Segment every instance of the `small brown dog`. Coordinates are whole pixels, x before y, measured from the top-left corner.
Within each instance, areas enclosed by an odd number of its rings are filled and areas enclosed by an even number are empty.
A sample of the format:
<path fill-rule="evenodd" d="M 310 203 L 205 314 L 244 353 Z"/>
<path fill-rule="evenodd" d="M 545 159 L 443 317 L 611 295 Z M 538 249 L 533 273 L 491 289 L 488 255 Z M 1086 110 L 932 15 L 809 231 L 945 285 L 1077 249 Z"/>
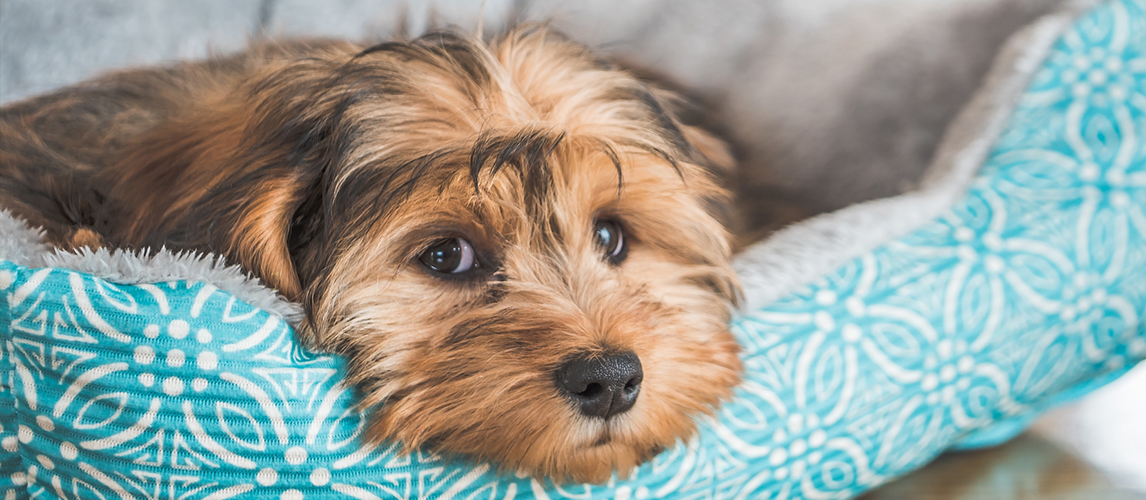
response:
<path fill-rule="evenodd" d="M 726 326 L 737 289 L 727 233 L 714 214 L 726 197 L 707 167 L 730 161 L 718 140 L 678 120 L 676 99 L 542 27 L 519 28 L 488 43 L 447 31 L 368 47 L 328 40 L 258 46 L 238 55 L 165 68 L 125 71 L 5 107 L 0 112 L 0 205 L 44 229 L 57 245 L 187 249 L 220 253 L 302 305 L 309 316 L 297 334 L 310 345 L 348 357 L 351 377 L 373 410 L 369 438 L 460 453 L 557 480 L 604 481 L 614 470 L 623 474 L 695 430 L 694 416 L 711 412 L 739 381 L 738 347 Z"/>

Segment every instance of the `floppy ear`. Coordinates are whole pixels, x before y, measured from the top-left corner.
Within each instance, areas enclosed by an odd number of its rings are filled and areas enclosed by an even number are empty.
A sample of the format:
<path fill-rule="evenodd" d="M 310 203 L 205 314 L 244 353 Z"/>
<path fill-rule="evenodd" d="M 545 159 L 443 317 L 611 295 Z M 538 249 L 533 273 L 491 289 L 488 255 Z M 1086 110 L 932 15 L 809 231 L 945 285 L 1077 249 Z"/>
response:
<path fill-rule="evenodd" d="M 256 186 L 251 195 L 235 213 L 234 224 L 226 238 L 226 253 L 228 257 L 241 263 L 243 267 L 257 276 L 268 286 L 277 290 L 284 296 L 293 300 L 299 299 L 303 291 L 303 286 L 292 251 L 292 236 L 297 243 L 298 225 L 312 224 L 309 217 L 321 217 L 316 214 L 298 214 L 307 187 L 294 178 L 268 179 Z"/>
<path fill-rule="evenodd" d="M 678 126 L 686 140 L 696 151 L 701 157 L 702 163 L 713 169 L 716 174 L 724 176 L 734 173 L 737 163 L 728 144 L 707 131 L 696 126 L 680 123 Z"/>
<path fill-rule="evenodd" d="M 127 154 L 105 175 L 111 200 L 123 222 L 111 243 L 132 247 L 159 247 L 220 253 L 293 301 L 300 299 L 307 284 L 304 278 L 314 273 L 299 273 L 298 251 L 314 242 L 322 226 L 321 187 L 324 172 L 337 162 L 334 141 L 338 104 L 322 101 L 326 90 L 320 81 L 308 82 L 294 74 L 278 87 L 252 92 L 240 89 L 134 138 Z"/>
<path fill-rule="evenodd" d="M 625 71 L 642 82 L 649 94 L 681 133 L 690 148 L 693 162 L 706 166 L 718 177 L 726 177 L 734 173 L 737 162 L 729 144 L 702 127 L 709 122 L 705 107 L 699 103 L 703 101 L 690 94 L 685 88 L 666 75 L 624 58 L 614 58 L 600 63 Z"/>
<path fill-rule="evenodd" d="M 701 107 L 678 92 L 669 89 L 667 80 L 650 77 L 650 73 L 631 70 L 642 82 L 646 94 L 642 96 L 663 126 L 678 134 L 670 139 L 678 151 L 692 163 L 701 166 L 709 181 L 713 181 L 717 187 L 705 191 L 701 198 L 706 210 L 727 228 L 737 232 L 743 225 L 742 217 L 732 202 L 731 189 L 736 172 L 737 163 L 727 143 L 698 125 L 705 121 Z"/>
<path fill-rule="evenodd" d="M 733 173 L 737 164 L 729 145 L 717 136 L 701 127 L 700 123 L 705 121 L 702 107 L 693 99 L 688 98 L 678 91 L 672 90 L 666 80 L 660 79 L 653 81 L 648 80 L 647 73 L 642 75 L 650 93 L 658 102 L 683 137 L 691 151 L 686 151 L 693 156 L 692 160 L 697 163 L 709 167 L 713 174 L 723 176 Z"/>
<path fill-rule="evenodd" d="M 319 106 L 291 111 L 292 106 L 282 105 L 279 111 L 284 116 L 246 125 L 244 141 L 248 149 L 241 154 L 243 163 L 258 166 L 234 180 L 233 184 L 216 188 L 208 197 L 208 202 L 229 208 L 222 220 L 234 221 L 229 227 L 209 232 L 221 245 L 228 257 L 237 261 L 267 284 L 292 300 L 302 300 L 304 291 L 314 276 L 315 254 L 322 252 L 312 247 L 323 243 L 322 231 L 325 226 L 323 207 L 324 176 L 338 164 L 335 129 L 339 120 L 336 112 Z"/>

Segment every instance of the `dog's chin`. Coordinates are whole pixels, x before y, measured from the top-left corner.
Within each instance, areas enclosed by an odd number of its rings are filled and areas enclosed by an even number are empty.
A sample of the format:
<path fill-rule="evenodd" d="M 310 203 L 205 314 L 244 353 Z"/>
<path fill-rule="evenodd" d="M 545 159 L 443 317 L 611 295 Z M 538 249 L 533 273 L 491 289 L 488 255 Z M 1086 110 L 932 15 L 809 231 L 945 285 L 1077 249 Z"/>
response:
<path fill-rule="evenodd" d="M 697 432 L 697 418 L 713 414 L 722 402 L 729 399 L 740 380 L 739 350 L 729 333 L 716 337 L 708 346 L 688 350 L 704 361 L 688 363 L 673 362 L 657 367 L 650 365 L 641 394 L 631 410 L 607 419 L 581 415 L 567 399 L 557 395 L 550 382 L 540 382 L 535 374 L 519 373 L 520 385 L 484 400 L 474 401 L 472 387 L 427 387 L 423 390 L 397 391 L 403 395 L 385 402 L 372 417 L 367 437 L 372 442 L 393 441 L 402 443 L 407 454 L 420 447 L 473 460 L 490 462 L 501 471 L 548 479 L 555 483 L 605 483 L 615 474 L 622 479 L 664 450 L 691 439 Z"/>
<path fill-rule="evenodd" d="M 662 418 L 660 431 L 652 435 L 624 429 L 624 417 L 617 422 L 596 421 L 588 425 L 587 439 L 568 450 L 554 450 L 554 455 L 560 457 L 551 470 L 542 473 L 556 483 L 567 481 L 586 483 L 602 483 L 608 480 L 615 474 L 623 479 L 629 477 L 635 469 L 678 442 L 688 440 L 695 434 L 696 428 L 693 418 L 682 415 L 671 423 Z"/>
<path fill-rule="evenodd" d="M 614 474 L 626 479 L 638 467 L 666 449 L 665 445 L 644 446 L 628 443 L 615 438 L 603 443 L 590 445 L 571 452 L 568 459 L 568 470 L 563 474 L 559 471 L 555 471 L 548 476 L 558 485 L 562 480 L 580 483 L 604 483 Z"/>
<path fill-rule="evenodd" d="M 666 449 L 691 438 L 696 432 L 695 415 L 680 414 L 656 416 L 656 427 L 632 425 L 640 416 L 623 416 L 609 420 L 572 417 L 549 421 L 543 428 L 532 422 L 521 426 L 509 425 L 477 434 L 470 434 L 468 439 L 441 440 L 429 439 L 412 446 L 414 436 L 401 426 L 388 429 L 385 422 L 395 422 L 393 418 L 385 415 L 374 423 L 370 434 L 379 438 L 390 429 L 391 438 L 404 443 L 404 453 L 411 453 L 419 446 L 449 455 L 457 455 L 480 461 L 489 461 L 502 472 L 548 479 L 556 484 L 573 483 L 604 483 L 614 475 L 625 479 L 637 468 Z M 535 439 L 523 439 L 523 434 L 538 432 L 543 435 Z"/>

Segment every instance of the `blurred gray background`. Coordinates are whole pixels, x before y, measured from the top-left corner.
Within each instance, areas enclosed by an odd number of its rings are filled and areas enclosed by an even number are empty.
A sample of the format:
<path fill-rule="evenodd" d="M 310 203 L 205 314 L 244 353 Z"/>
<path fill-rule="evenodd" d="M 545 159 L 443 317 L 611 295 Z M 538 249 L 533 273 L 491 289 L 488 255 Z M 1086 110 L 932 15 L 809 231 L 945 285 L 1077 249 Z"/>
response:
<path fill-rule="evenodd" d="M 263 37 L 321 36 L 368 40 L 387 38 L 402 23 L 415 35 L 430 25 L 451 24 L 474 30 L 481 18 L 488 33 L 513 19 L 546 20 L 568 34 L 607 53 L 663 74 L 690 90 L 704 105 L 712 125 L 731 139 L 744 166 L 737 184 L 754 225 L 764 227 L 908 189 L 927 165 L 945 127 L 975 90 L 1003 41 L 1020 27 L 1056 7 L 1060 0 L 486 0 L 397 1 L 393 0 L 0 0 L 0 102 L 9 102 L 76 82 L 110 69 L 192 58 L 238 50 L 251 40 Z"/>

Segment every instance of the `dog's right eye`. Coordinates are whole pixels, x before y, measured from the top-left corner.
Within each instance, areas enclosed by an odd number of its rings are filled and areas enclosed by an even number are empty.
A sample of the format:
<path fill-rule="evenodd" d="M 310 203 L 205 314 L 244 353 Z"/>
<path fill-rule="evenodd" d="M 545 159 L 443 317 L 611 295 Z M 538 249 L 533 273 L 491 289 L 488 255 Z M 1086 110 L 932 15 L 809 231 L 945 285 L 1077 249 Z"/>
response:
<path fill-rule="evenodd" d="M 619 223 L 611 220 L 604 220 L 595 221 L 594 232 L 594 236 L 597 244 L 604 253 L 606 260 L 614 265 L 619 265 L 625 258 L 627 254 L 627 247 L 622 229 Z"/>
<path fill-rule="evenodd" d="M 432 271 L 443 274 L 458 274 L 467 272 L 477 266 L 474 249 L 470 243 L 464 239 L 458 238 L 445 238 L 435 242 L 419 255 L 420 262 Z"/>

